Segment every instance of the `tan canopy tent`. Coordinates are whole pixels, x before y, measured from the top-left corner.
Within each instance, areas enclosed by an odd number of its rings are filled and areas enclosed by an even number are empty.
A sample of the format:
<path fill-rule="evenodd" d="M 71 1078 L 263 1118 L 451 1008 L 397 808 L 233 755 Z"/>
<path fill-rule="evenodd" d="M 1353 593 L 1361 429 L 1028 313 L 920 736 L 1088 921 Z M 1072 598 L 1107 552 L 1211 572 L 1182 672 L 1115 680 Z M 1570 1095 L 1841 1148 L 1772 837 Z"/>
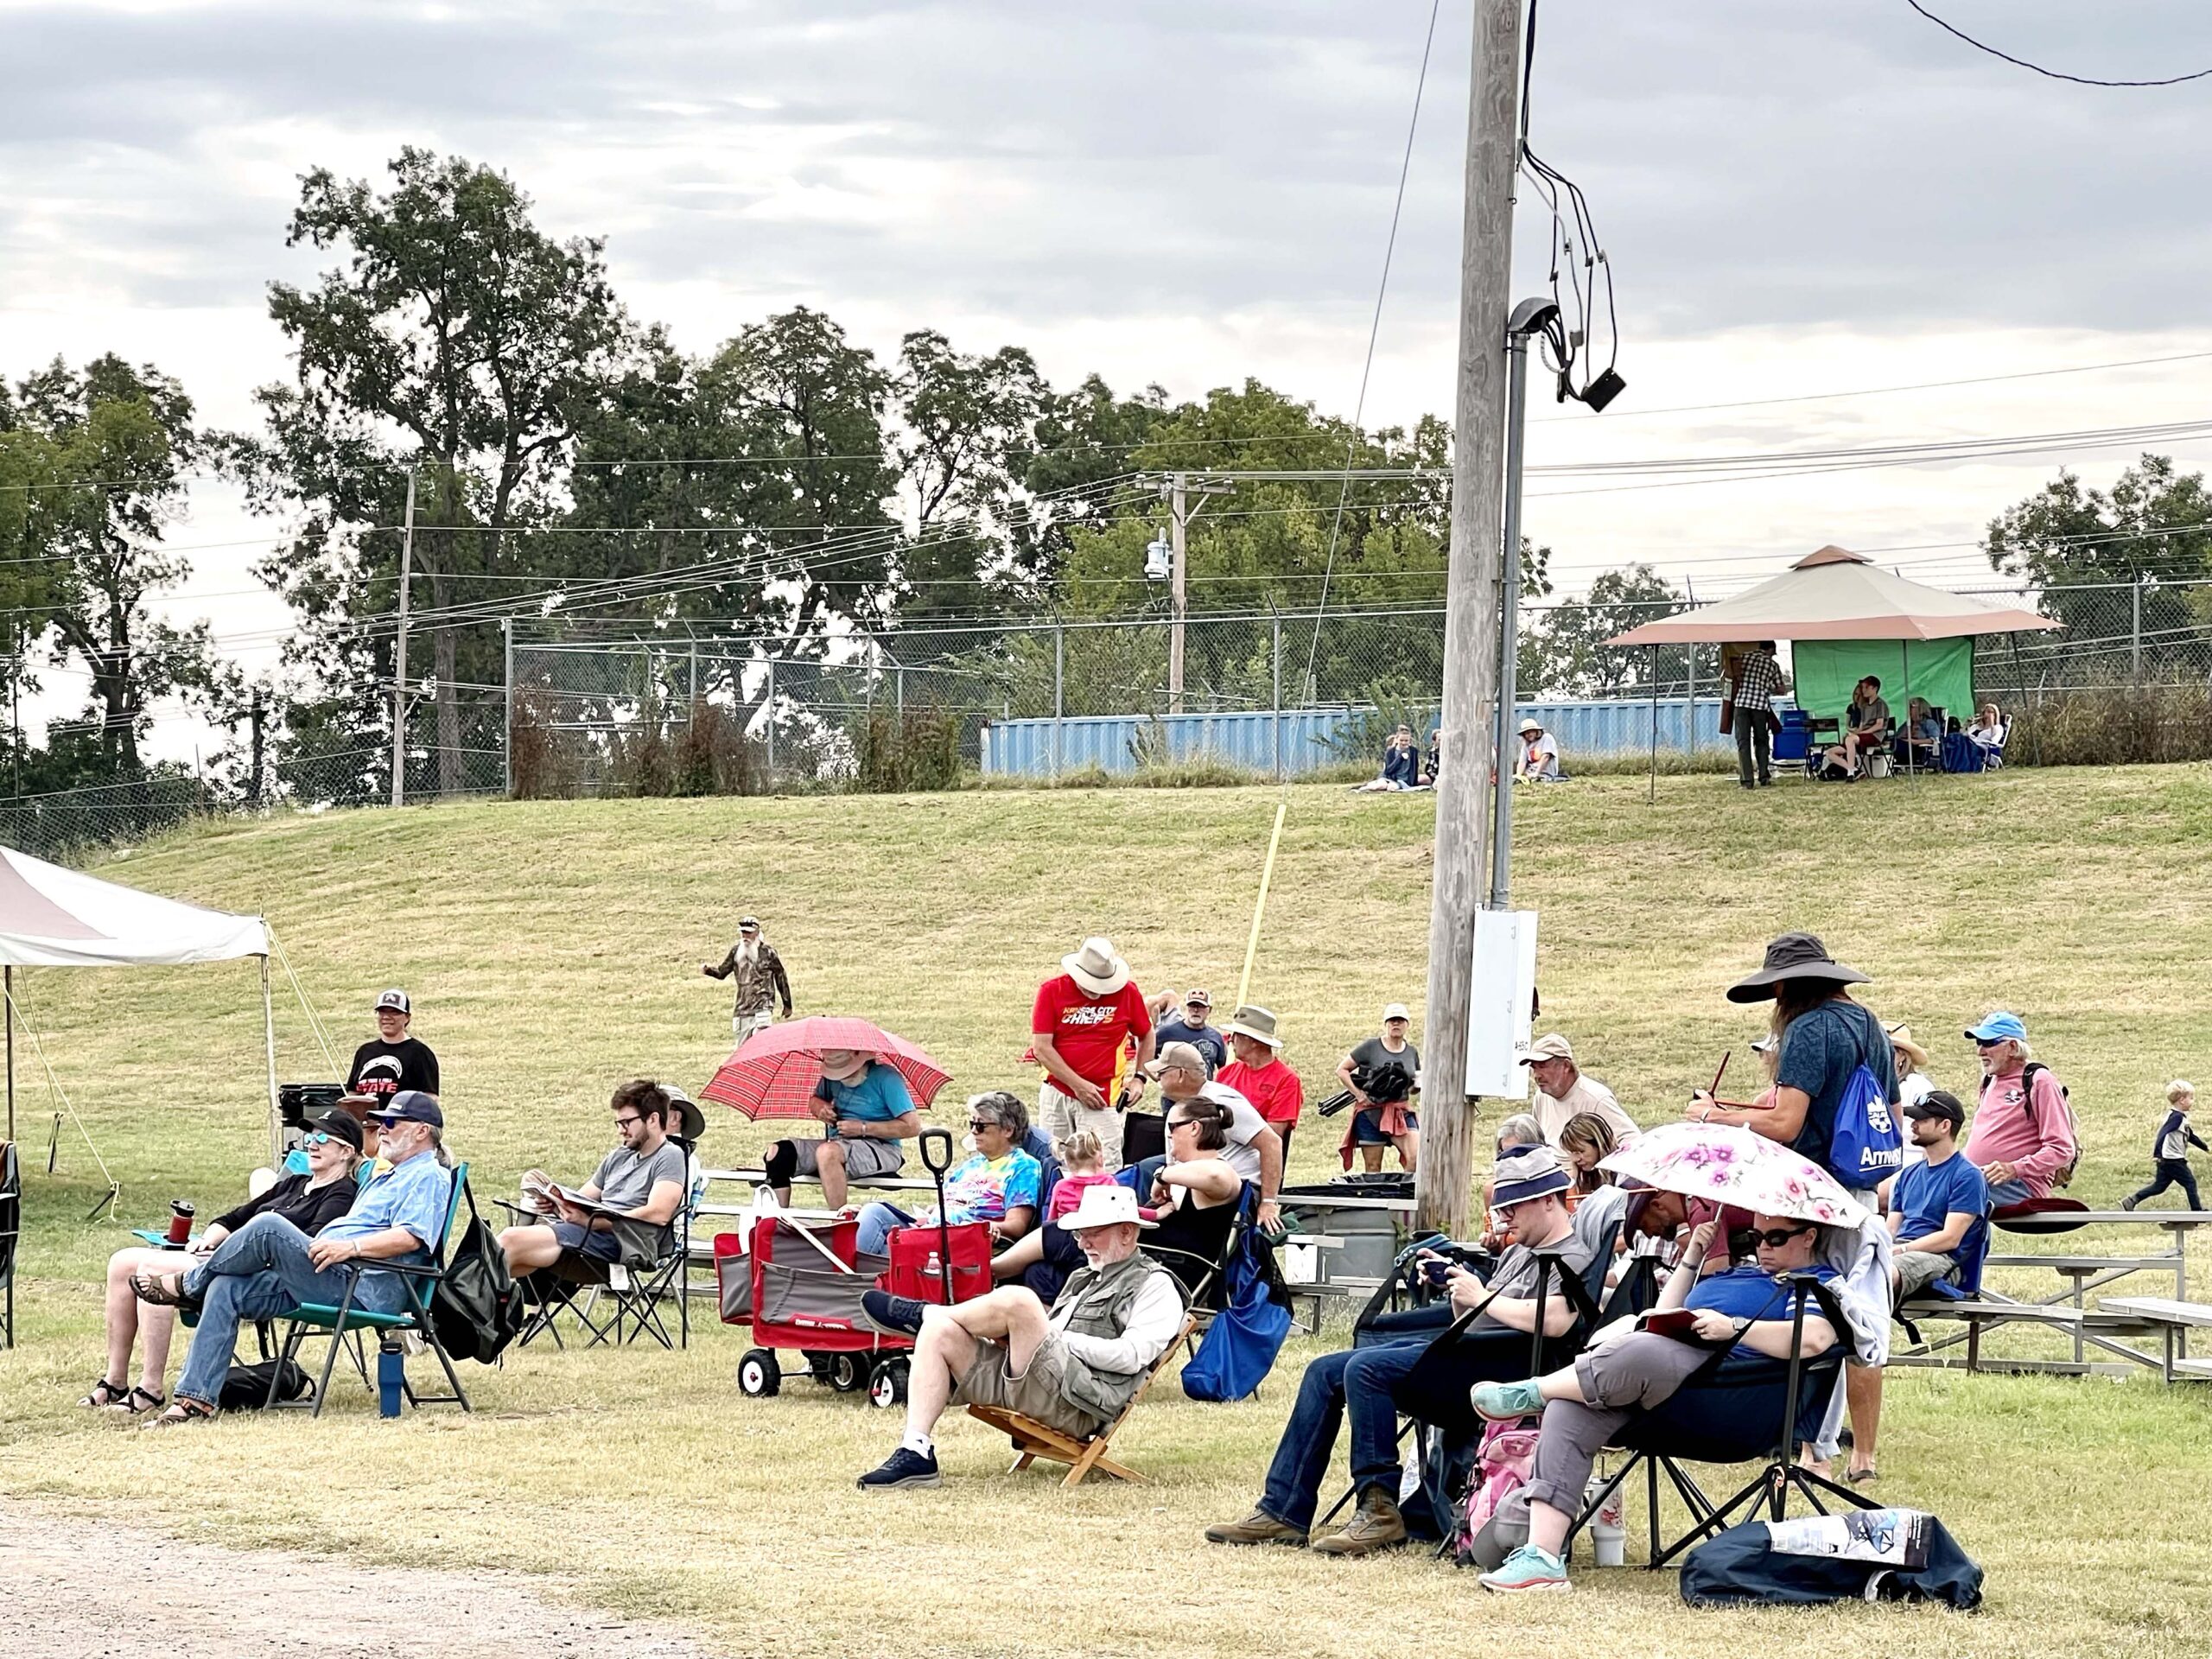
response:
<path fill-rule="evenodd" d="M 1805 644 L 1850 641 L 1897 643 L 1907 694 L 1910 693 L 1914 643 L 1963 641 L 1951 650 L 1969 654 L 1974 637 L 2056 629 L 2063 626 L 2033 611 L 1997 605 L 1923 584 L 1877 567 L 1863 555 L 1829 544 L 1798 561 L 1790 569 L 1732 598 L 1643 625 L 1606 641 L 1612 646 L 1659 646 L 1778 640 Z M 1656 720 L 1655 702 L 1653 772 L 1656 775 Z M 1962 686 L 1970 677 L 1970 667 L 1957 671 Z"/>

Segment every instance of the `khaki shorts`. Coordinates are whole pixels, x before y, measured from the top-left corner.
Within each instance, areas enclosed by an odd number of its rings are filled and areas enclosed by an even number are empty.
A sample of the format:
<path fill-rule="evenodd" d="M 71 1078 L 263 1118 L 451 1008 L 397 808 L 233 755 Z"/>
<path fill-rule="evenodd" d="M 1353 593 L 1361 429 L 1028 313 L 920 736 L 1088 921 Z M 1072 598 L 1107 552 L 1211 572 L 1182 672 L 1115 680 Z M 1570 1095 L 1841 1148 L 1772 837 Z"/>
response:
<path fill-rule="evenodd" d="M 901 1142 L 895 1140 L 868 1139 L 840 1139 L 838 1143 L 845 1148 L 846 1174 L 853 1179 L 863 1179 L 896 1173 L 903 1166 L 904 1153 Z M 823 1139 L 793 1140 L 797 1173 L 807 1175 L 818 1175 L 818 1154 Z"/>
<path fill-rule="evenodd" d="M 1007 1373 L 1008 1350 L 996 1341 L 979 1340 L 976 1357 L 954 1391 L 953 1403 L 1000 1407 L 1014 1411 L 1077 1438 L 1088 1438 L 1103 1425 L 1103 1418 L 1068 1399 L 1063 1392 L 1069 1355 L 1059 1333 L 1049 1334 L 1033 1357 L 1028 1369 L 1018 1380 Z"/>
<path fill-rule="evenodd" d="M 1913 1299 L 1932 1284 L 1950 1276 L 1956 1269 L 1956 1262 L 1951 1255 L 1904 1249 L 1897 1252 L 1895 1261 L 1898 1279 L 1897 1300 L 1903 1301 Z"/>

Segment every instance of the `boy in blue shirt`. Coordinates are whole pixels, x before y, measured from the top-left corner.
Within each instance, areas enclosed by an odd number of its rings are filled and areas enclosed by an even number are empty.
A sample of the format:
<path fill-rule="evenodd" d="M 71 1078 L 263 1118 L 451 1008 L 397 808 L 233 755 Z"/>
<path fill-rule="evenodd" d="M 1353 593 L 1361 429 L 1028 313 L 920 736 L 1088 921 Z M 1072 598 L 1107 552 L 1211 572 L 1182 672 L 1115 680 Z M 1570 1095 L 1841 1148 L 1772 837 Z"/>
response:
<path fill-rule="evenodd" d="M 2154 1180 L 2120 1202 L 2122 1210 L 2132 1211 L 2145 1199 L 2164 1192 L 2169 1185 L 2178 1184 L 2190 1210 L 2204 1209 L 2189 1160 L 2189 1149 L 2212 1150 L 2188 1125 L 2188 1117 L 2195 1103 L 2193 1084 L 2182 1079 L 2170 1083 L 2165 1096 L 2170 1108 L 2153 1141 Z"/>

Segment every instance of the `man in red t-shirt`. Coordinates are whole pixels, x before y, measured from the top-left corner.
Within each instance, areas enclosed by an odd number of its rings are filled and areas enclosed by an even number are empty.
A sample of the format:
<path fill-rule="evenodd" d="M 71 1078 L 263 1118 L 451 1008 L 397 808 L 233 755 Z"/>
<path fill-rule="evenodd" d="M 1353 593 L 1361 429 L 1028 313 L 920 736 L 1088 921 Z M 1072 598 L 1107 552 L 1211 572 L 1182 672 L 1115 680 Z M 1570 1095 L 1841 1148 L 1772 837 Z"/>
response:
<path fill-rule="evenodd" d="M 1155 1039 L 1151 1015 L 1126 962 L 1116 954 L 1109 940 L 1094 936 L 1062 960 L 1063 973 L 1040 985 L 1033 1012 L 1033 1053 L 1047 1072 L 1040 1091 L 1039 1121 L 1056 1141 L 1083 1128 L 1097 1135 L 1105 1151 L 1108 1168 L 1119 1167 L 1122 1160 L 1124 1109 L 1143 1092 L 1142 1066 L 1153 1058 Z M 1131 1041 L 1136 1045 L 1133 1063 L 1128 1058 Z"/>
<path fill-rule="evenodd" d="M 1278 1136 L 1287 1160 L 1291 1135 L 1303 1107 L 1303 1084 L 1297 1073 L 1280 1058 L 1281 1039 L 1274 1014 L 1262 1007 L 1240 1006 L 1226 1031 L 1235 1058 L 1220 1070 L 1217 1080 L 1245 1096 Z"/>

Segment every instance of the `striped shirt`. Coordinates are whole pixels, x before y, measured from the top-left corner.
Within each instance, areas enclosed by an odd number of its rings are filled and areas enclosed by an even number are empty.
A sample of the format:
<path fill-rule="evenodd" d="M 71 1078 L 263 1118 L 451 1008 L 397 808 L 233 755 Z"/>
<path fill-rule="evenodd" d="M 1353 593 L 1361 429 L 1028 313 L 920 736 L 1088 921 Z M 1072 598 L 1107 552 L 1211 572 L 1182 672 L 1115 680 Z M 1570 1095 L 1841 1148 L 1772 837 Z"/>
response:
<path fill-rule="evenodd" d="M 1775 657 L 1764 650 L 1755 650 L 1740 658 L 1733 698 L 1736 708 L 1751 710 L 1766 710 L 1771 709 L 1774 694 L 1782 688 L 1782 677 Z"/>

